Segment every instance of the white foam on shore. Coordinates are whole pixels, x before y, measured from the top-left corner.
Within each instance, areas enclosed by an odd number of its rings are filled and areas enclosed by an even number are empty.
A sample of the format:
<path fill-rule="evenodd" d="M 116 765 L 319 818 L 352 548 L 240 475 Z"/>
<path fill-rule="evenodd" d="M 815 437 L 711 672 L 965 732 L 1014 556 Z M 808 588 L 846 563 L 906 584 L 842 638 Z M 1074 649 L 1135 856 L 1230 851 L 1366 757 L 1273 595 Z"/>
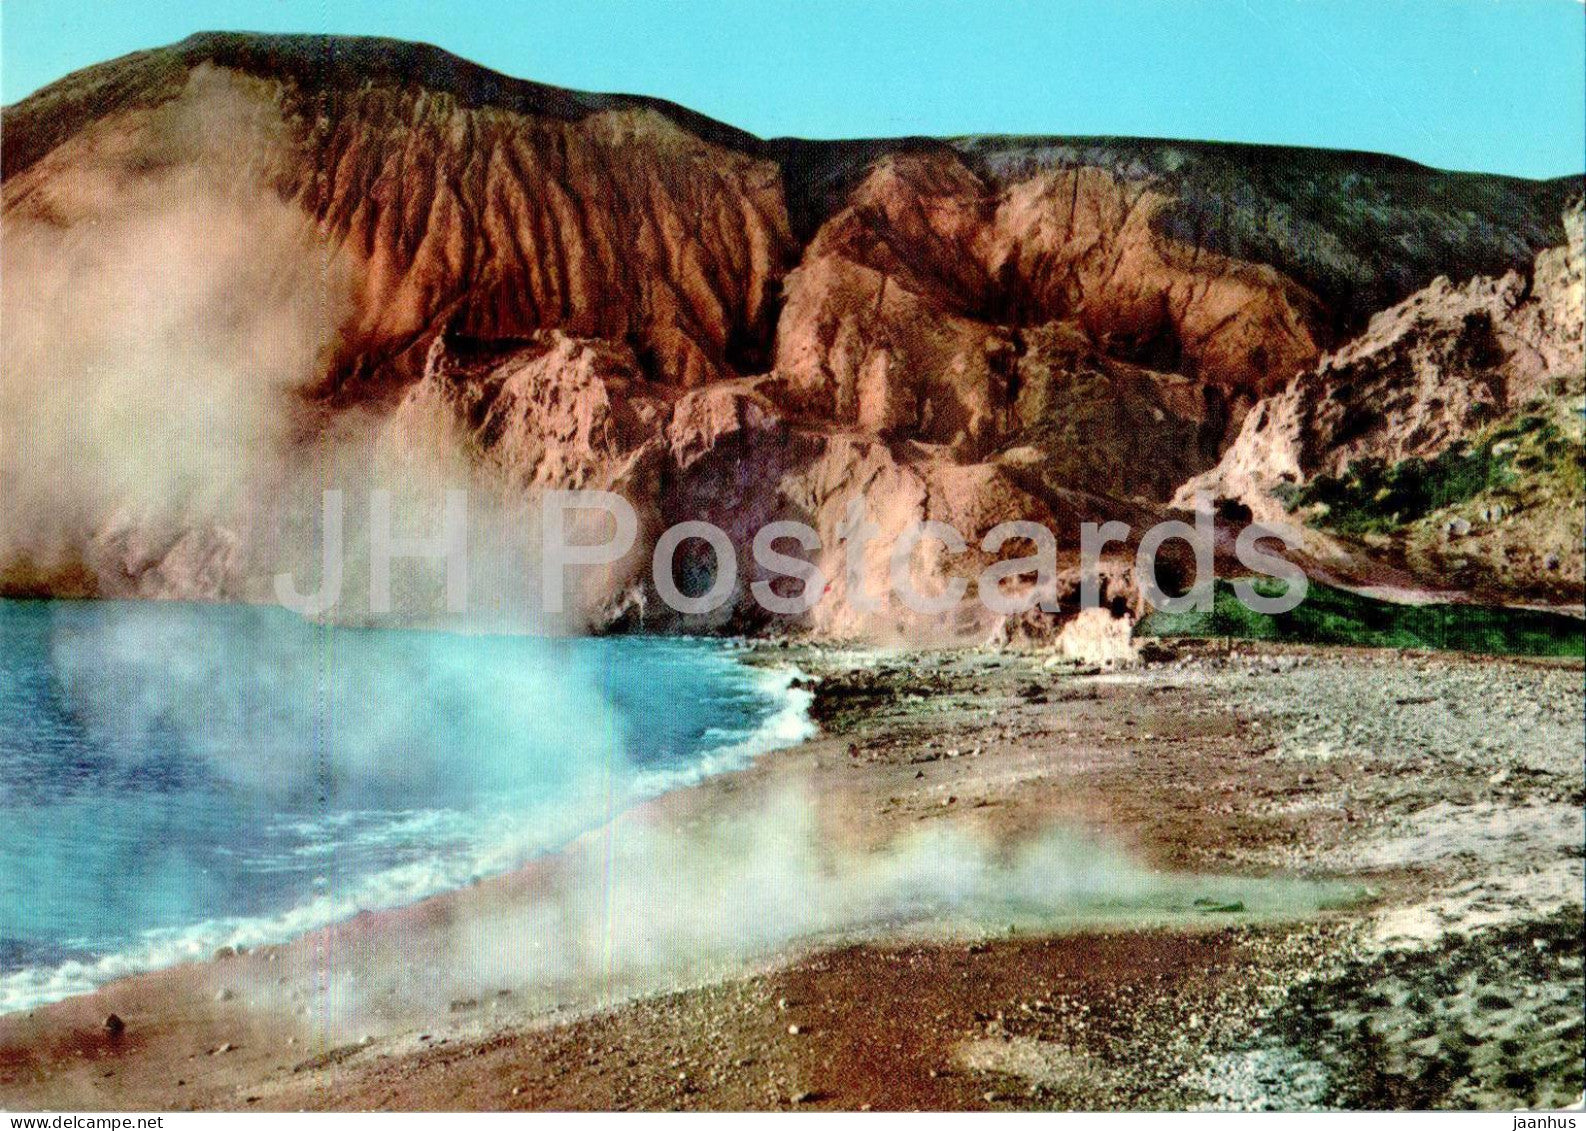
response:
<path fill-rule="evenodd" d="M 511 813 L 487 820 L 476 844 L 466 852 L 399 865 L 359 879 L 346 891 L 320 894 L 286 911 L 266 916 L 217 918 L 179 928 L 146 931 L 131 945 L 107 955 L 0 973 L 0 1014 L 22 1011 L 81 994 L 118 979 L 212 957 L 217 948 L 273 946 L 364 912 L 397 908 L 508 871 L 561 846 L 635 803 L 749 766 L 760 755 L 801 742 L 817 730 L 808 713 L 814 694 L 799 685 L 803 673 L 790 668 L 750 670 L 757 689 L 774 703 L 772 710 L 751 733 L 717 735 L 727 741 L 707 749 L 685 766 L 638 772 L 616 795 L 589 799 L 589 805 L 559 804 L 560 813 Z M 448 811 L 412 811 L 400 814 L 390 833 L 419 826 L 457 824 L 462 815 Z M 351 815 L 341 814 L 327 820 L 345 820 Z"/>
<path fill-rule="evenodd" d="M 647 798 L 698 783 L 708 777 L 743 769 L 764 753 L 798 744 L 813 735 L 817 729 L 809 714 L 814 693 L 801 686 L 804 676 L 797 668 L 756 669 L 754 676 L 757 688 L 779 704 L 757 729 L 748 735 L 707 750 L 702 756 L 686 766 L 640 772 L 635 779 L 633 789 L 636 798 Z"/>

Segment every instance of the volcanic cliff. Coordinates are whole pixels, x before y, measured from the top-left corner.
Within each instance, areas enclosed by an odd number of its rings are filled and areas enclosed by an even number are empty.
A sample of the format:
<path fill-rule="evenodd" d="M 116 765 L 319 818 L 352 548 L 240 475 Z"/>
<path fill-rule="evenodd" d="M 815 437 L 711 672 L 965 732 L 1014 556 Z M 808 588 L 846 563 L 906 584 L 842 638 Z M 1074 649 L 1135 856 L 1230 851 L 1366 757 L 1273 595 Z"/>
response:
<path fill-rule="evenodd" d="M 850 498 L 862 494 L 883 534 L 868 573 L 882 571 L 886 539 L 919 517 L 951 521 L 971 542 L 967 554 L 918 561 L 920 574 L 972 574 L 991 560 L 977 541 L 1008 518 L 1042 522 L 1057 534 L 1070 598 L 1079 522 L 1119 518 L 1142 530 L 1238 444 L 1296 400 L 1325 403 L 1356 357 L 1413 314 L 1378 312 L 1432 292 L 1502 322 L 1529 301 L 1536 256 L 1567 241 L 1561 217 L 1582 183 L 1451 173 L 1371 154 L 1170 141 L 1001 137 L 856 141 L 763 140 L 664 101 L 556 89 L 495 74 L 427 46 L 372 39 L 211 33 L 75 73 L 5 110 L 3 155 L 5 512 L 0 518 L 0 584 L 6 592 L 267 599 L 271 575 L 318 520 L 319 489 L 380 483 L 401 468 L 480 488 L 504 560 L 532 559 L 532 501 L 544 487 L 605 487 L 625 494 L 642 516 L 639 551 L 587 583 L 576 626 L 757 630 L 765 618 L 748 598 L 753 532 L 770 519 L 798 518 L 819 530 L 832 593 L 797 623 L 827 635 L 982 634 L 997 627 L 977 605 L 947 620 L 855 607 L 832 555 Z M 743 566 L 733 600 L 708 618 L 680 618 L 655 601 L 647 549 L 667 524 L 704 518 L 728 530 Z M 1414 407 L 1374 424 L 1391 456 L 1432 455 L 1482 423 L 1467 417 L 1424 428 Z M 1107 567 L 1107 595 L 1120 612 L 1138 607 L 1138 590 L 1122 548 Z M 1409 376 L 1446 418 L 1465 392 L 1436 393 L 1446 367 L 1436 356 Z M 709 582 L 710 552 L 690 542 L 678 559 L 685 590 Z M 1364 448 L 1334 428 L 1303 476 Z M 1496 328 L 1472 367 L 1487 372 L 1519 347 Z M 1580 369 L 1578 328 L 1547 373 Z M 1224 475 L 1198 481 L 1229 497 L 1253 493 Z M 1505 597 L 1503 577 L 1483 575 L 1482 587 Z"/>
<path fill-rule="evenodd" d="M 1426 587 L 1471 591 L 1497 602 L 1518 597 L 1569 604 L 1581 601 L 1586 534 L 1586 367 L 1583 363 L 1583 328 L 1586 324 L 1586 224 L 1579 199 L 1566 214 L 1567 244 L 1542 252 L 1530 270 L 1454 283 L 1445 276 L 1373 318 L 1362 335 L 1298 373 L 1283 390 L 1256 404 L 1217 467 L 1180 488 L 1179 503 L 1192 506 L 1195 495 L 1237 500 L 1265 521 L 1303 520 L 1310 527 L 1311 549 L 1320 557 L 1361 573 L 1374 561 L 1401 565 Z"/>

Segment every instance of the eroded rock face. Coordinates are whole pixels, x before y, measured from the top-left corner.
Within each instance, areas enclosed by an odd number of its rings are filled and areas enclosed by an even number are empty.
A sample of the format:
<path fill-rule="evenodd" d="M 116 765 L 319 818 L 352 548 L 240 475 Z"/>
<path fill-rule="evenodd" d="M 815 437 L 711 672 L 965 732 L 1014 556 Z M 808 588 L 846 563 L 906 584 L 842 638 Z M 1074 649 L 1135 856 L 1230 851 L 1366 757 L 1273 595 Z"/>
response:
<path fill-rule="evenodd" d="M 1500 416 L 1540 396 L 1565 395 L 1580 383 L 1582 352 L 1582 221 L 1579 203 L 1565 216 L 1569 243 L 1539 255 L 1533 274 L 1474 279 L 1458 286 L 1444 278 L 1373 318 L 1365 333 L 1295 377 L 1283 391 L 1255 406 L 1216 470 L 1186 488 L 1234 498 L 1272 514 L 1271 488 L 1345 470 L 1353 462 L 1369 455 L 1391 464 L 1413 456 L 1430 456 Z"/>
<path fill-rule="evenodd" d="M 627 480 L 654 444 L 671 410 L 665 398 L 650 391 L 631 348 L 598 339 L 577 338 L 558 330 L 545 332 L 518 344 L 436 341 L 431 345 L 422 379 L 410 388 L 392 417 L 388 430 L 409 440 L 459 446 L 474 465 L 495 476 L 509 490 L 527 492 L 547 487 L 608 489 Z"/>
<path fill-rule="evenodd" d="M 1239 477 L 1310 476 L 1362 452 L 1430 452 L 1480 415 L 1534 394 L 1579 346 L 1579 252 L 1549 253 L 1534 275 L 1437 283 L 1317 364 L 1328 342 L 1358 329 L 1352 286 L 1380 258 L 1382 285 L 1406 294 L 1446 247 L 1449 270 L 1529 258 L 1554 187 L 1449 175 L 1379 159 L 1144 142 L 1074 145 L 1059 139 L 768 143 L 663 102 L 559 90 L 498 76 L 429 48 L 378 40 L 215 35 L 89 69 L 6 110 L 3 234 L 7 253 L 4 403 L 27 441 L 0 529 L 0 591 L 268 599 L 279 547 L 314 536 L 320 487 L 371 488 L 422 464 L 426 483 L 485 489 L 493 522 L 532 528 L 535 501 L 550 487 L 613 490 L 634 503 L 641 532 L 632 556 L 584 585 L 577 626 L 759 631 L 770 625 L 751 599 L 753 534 L 766 522 L 794 518 L 818 530 L 829 598 L 790 624 L 827 635 L 1043 638 L 1062 618 L 926 614 L 848 599 L 881 590 L 892 538 L 918 519 L 953 522 L 970 543 L 961 555 L 928 543 L 909 570 L 926 593 L 995 561 L 979 540 L 1012 518 L 1050 525 L 1063 555 L 1053 596 L 1074 597 L 1078 523 L 1121 518 L 1140 530 L 1163 515 L 1178 486 L 1215 466 L 1250 404 L 1263 397 L 1213 484 L 1240 495 Z M 647 576 L 653 542 L 668 525 L 698 518 L 727 530 L 740 565 L 738 588 L 717 613 L 690 619 L 667 611 Z M 881 532 L 853 575 L 836 556 L 853 500 L 862 497 Z M 1103 561 L 1107 605 L 1125 616 L 1139 605 L 1127 544 Z M 713 557 L 692 541 L 676 557 L 685 590 L 710 583 Z M 1374 193 L 1370 208 L 1319 208 L 1343 187 Z M 154 445 L 112 443 L 162 420 Z"/>
<path fill-rule="evenodd" d="M 1267 522 L 1290 518 L 1283 493 L 1323 476 L 1343 476 L 1360 461 L 1371 460 L 1390 468 L 1410 459 L 1431 459 L 1521 416 L 1578 438 L 1583 388 L 1583 239 L 1580 202 L 1564 215 L 1567 243 L 1538 255 L 1533 271 L 1454 283 L 1444 277 L 1372 319 L 1364 334 L 1295 377 L 1283 391 L 1255 405 L 1217 468 L 1185 484 L 1177 500 L 1184 504 L 1197 493 L 1238 500 Z M 1523 508 L 1511 500 L 1478 499 L 1474 506 L 1489 525 L 1504 521 L 1516 538 L 1489 531 L 1514 579 L 1485 578 L 1499 592 L 1505 585 L 1565 591 L 1579 585 L 1581 552 L 1578 493 L 1565 483 L 1557 491 L 1539 477 L 1529 485 L 1523 467 L 1516 472 L 1515 493 L 1528 494 Z M 1450 559 L 1475 553 L 1482 536 L 1457 548 L 1437 547 L 1419 531 L 1405 529 L 1411 549 L 1429 579 L 1452 569 Z M 1472 519 L 1451 511 L 1430 524 L 1461 539 L 1471 533 Z M 1499 459 L 1517 445 L 1498 444 Z M 1312 516 L 1325 527 L 1327 515 Z"/>
<path fill-rule="evenodd" d="M 839 212 L 820 229 L 787 284 L 788 299 L 778 329 L 776 364 L 799 408 L 886 435 L 904 435 L 980 453 L 1042 417 L 1019 409 L 1023 368 L 1041 365 L 1050 335 L 1023 332 L 1061 323 L 1100 356 L 1191 376 L 1219 392 L 1259 396 L 1317 357 L 1321 334 L 1318 300 L 1276 272 L 1177 243 L 1156 233 L 1152 221 L 1168 200 L 1101 170 L 1045 171 L 1001 189 L 980 179 L 954 154 L 922 154 L 884 158 Z"/>
<path fill-rule="evenodd" d="M 704 142 L 658 114 L 642 109 L 610 110 L 571 123 L 464 108 L 441 96 L 372 90 L 346 96 L 334 118 L 309 124 L 302 181 L 289 186 L 305 207 L 362 256 L 364 268 L 358 315 L 345 329 L 344 379 L 403 380 L 440 330 L 482 339 L 508 339 L 545 328 L 633 343 L 654 375 L 687 388 L 733 375 L 762 357 L 770 336 L 773 289 L 793 251 L 775 166 Z"/>
<path fill-rule="evenodd" d="M 1241 262 L 1160 234 L 1155 219 L 1171 201 L 1160 193 L 1121 181 L 1104 171 L 1082 169 L 1041 174 L 1012 186 L 999 201 L 989 260 L 993 273 L 1015 291 L 1012 309 L 1072 314 L 1105 352 L 1157 368 L 1188 373 L 1220 388 L 1260 394 L 1273 389 L 1314 358 L 1325 341 L 1319 300 L 1272 268 Z"/>

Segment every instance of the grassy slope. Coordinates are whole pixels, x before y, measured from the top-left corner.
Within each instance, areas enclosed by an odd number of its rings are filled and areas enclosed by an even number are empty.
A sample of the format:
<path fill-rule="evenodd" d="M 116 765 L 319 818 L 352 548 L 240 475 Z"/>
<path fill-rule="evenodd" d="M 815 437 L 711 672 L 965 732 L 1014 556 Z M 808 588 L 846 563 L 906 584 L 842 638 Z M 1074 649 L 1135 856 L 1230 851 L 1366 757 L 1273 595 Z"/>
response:
<path fill-rule="evenodd" d="M 1574 606 L 1581 602 L 1580 552 L 1586 529 L 1582 501 L 1586 496 L 1586 405 L 1575 378 L 1556 394 L 1540 397 L 1476 430 L 1430 459 L 1412 458 L 1390 465 L 1376 459 L 1358 459 L 1339 475 L 1320 475 L 1302 485 L 1283 487 L 1273 493 L 1306 525 L 1360 544 L 1368 554 L 1384 557 L 1421 576 L 1495 604 L 1524 599 Z"/>
<path fill-rule="evenodd" d="M 1291 510 L 1315 509 L 1308 519 L 1312 525 L 1344 534 L 1388 533 L 1423 519 L 1437 511 L 1484 495 L 1511 511 L 1550 489 L 1577 500 L 1586 490 L 1586 454 L 1581 451 L 1578 422 L 1573 437 L 1566 434 L 1570 422 L 1555 420 L 1554 406 L 1536 404 L 1444 450 L 1431 460 L 1412 458 L 1390 466 L 1371 459 L 1355 461 L 1342 476 L 1321 475 L 1302 486 L 1288 489 L 1282 497 Z"/>
<path fill-rule="evenodd" d="M 1136 634 L 1151 637 L 1224 637 L 1298 643 L 1574 657 L 1586 656 L 1586 622 L 1571 616 L 1540 611 L 1467 605 L 1406 605 L 1380 601 L 1312 583 L 1303 604 L 1287 614 L 1270 615 L 1253 612 L 1238 600 L 1229 584 L 1219 582 L 1212 613 L 1152 613 L 1141 622 Z M 1275 596 L 1283 591 L 1282 582 L 1256 582 L 1258 592 Z"/>

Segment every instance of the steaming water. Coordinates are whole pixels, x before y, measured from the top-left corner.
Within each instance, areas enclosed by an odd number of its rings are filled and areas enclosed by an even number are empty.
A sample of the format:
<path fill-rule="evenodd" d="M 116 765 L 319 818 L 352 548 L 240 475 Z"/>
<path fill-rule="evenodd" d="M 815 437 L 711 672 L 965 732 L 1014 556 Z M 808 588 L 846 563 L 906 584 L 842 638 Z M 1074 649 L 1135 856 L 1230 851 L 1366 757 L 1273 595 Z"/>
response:
<path fill-rule="evenodd" d="M 723 643 L 672 639 L 560 640 L 319 626 L 278 609 L 153 603 L 0 601 L 0 1012 L 27 1008 L 126 974 L 209 954 L 215 947 L 276 941 L 365 909 L 396 906 L 510 867 L 558 844 L 640 798 L 734 766 L 807 733 L 806 695 L 790 688 L 790 674 L 749 669 Z"/>

